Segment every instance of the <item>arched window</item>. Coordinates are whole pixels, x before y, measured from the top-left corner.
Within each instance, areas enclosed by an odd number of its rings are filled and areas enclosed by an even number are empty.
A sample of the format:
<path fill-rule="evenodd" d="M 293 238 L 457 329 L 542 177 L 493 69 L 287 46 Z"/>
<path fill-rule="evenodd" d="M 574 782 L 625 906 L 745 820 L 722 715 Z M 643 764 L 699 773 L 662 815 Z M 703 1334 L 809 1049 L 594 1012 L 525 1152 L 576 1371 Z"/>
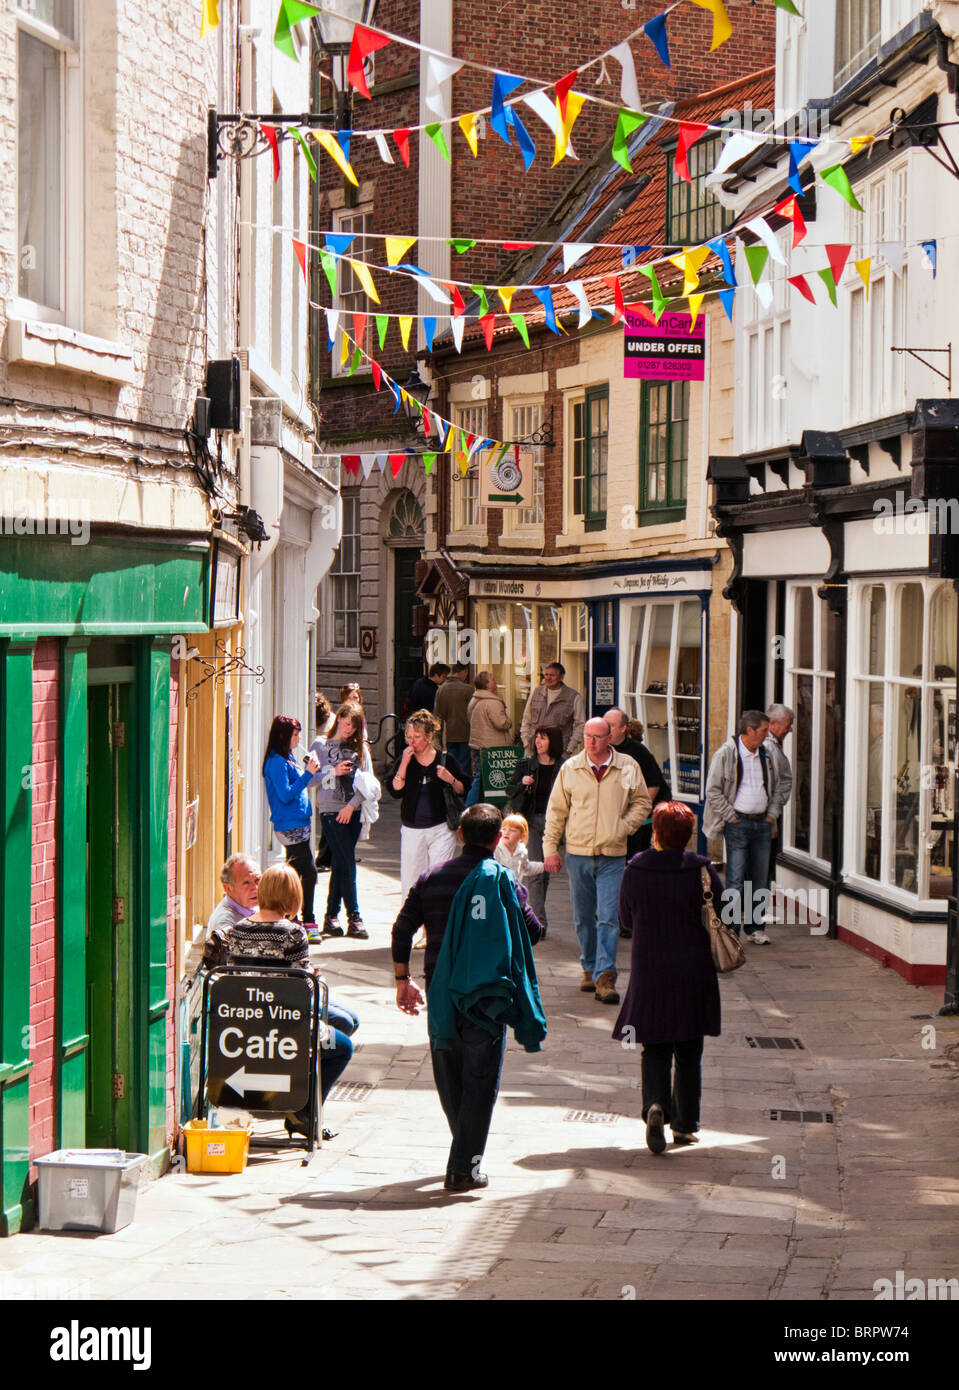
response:
<path fill-rule="evenodd" d="M 421 538 L 425 532 L 425 526 L 422 508 L 413 494 L 405 490 L 397 498 L 389 518 L 387 534 L 391 538 Z"/>

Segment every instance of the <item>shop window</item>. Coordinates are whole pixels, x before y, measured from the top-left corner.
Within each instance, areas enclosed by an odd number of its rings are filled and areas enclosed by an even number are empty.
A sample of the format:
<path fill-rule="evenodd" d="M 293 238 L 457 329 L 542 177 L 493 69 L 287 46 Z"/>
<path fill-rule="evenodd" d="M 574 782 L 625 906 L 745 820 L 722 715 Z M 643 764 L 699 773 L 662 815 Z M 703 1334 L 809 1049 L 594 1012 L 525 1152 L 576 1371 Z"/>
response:
<path fill-rule="evenodd" d="M 836 656 L 839 624 L 834 613 L 819 599 L 812 584 L 796 584 L 789 587 L 788 596 L 786 643 L 787 652 L 784 701 L 794 712 L 793 730 L 785 748 L 793 769 L 793 792 L 783 815 L 783 845 L 824 862 L 830 858 L 835 777 L 834 756 L 836 732 L 834 720 Z"/>
<path fill-rule="evenodd" d="M 452 470 L 452 529 L 456 532 L 486 527 L 486 509 L 480 505 L 479 495 L 480 485 L 480 466 L 475 454 L 464 477 L 455 461 Z M 483 405 L 456 409 L 454 423 L 463 433 L 485 438 L 487 427 L 487 406 Z"/>
<path fill-rule="evenodd" d="M 671 782 L 673 794 L 681 799 L 700 801 L 703 787 L 702 711 L 703 707 L 703 611 L 699 599 L 627 601 L 620 608 L 621 657 L 620 662 L 622 699 L 627 712 L 644 723 L 644 739 Z"/>
<path fill-rule="evenodd" d="M 609 397 L 608 386 L 587 389 L 584 400 L 572 403 L 571 503 L 573 516 L 582 517 L 585 530 L 602 530 L 606 524 L 609 414 Z"/>
<path fill-rule="evenodd" d="M 655 384 L 646 382 L 642 390 L 641 458 L 641 525 L 681 519 L 685 514 L 688 458 L 689 424 L 689 383 L 682 382 Z"/>
<path fill-rule="evenodd" d="M 852 678 L 856 726 L 846 743 L 856 768 L 856 789 L 862 813 L 851 818 L 856 868 L 863 876 L 882 886 L 926 898 L 947 896 L 952 866 L 952 786 L 955 761 L 956 645 L 956 595 L 951 586 L 929 581 L 887 581 L 862 586 L 856 596 L 861 639 L 854 645 Z"/>
<path fill-rule="evenodd" d="M 838 90 L 862 67 L 875 55 L 879 48 L 880 34 L 881 0 L 843 0 L 836 7 L 835 56 L 835 77 L 834 90 Z"/>
<path fill-rule="evenodd" d="M 343 492 L 342 497 L 342 537 L 325 583 L 325 606 L 329 621 L 328 649 L 335 651 L 357 651 L 360 598 L 360 493 Z"/>
<path fill-rule="evenodd" d="M 543 447 L 532 448 L 533 484 L 530 506 L 509 508 L 504 511 L 503 536 L 541 538 L 544 524 L 545 506 L 545 460 Z M 543 407 L 541 402 L 529 404 L 514 405 L 511 410 L 511 432 L 509 437 L 514 440 L 525 440 L 541 427 L 543 418 Z"/>
<path fill-rule="evenodd" d="M 368 313 L 369 300 L 355 272 L 346 259 L 339 259 L 337 263 L 339 289 L 334 306 L 341 311 L 341 327 L 337 327 L 332 355 L 333 375 L 346 374 L 355 351 L 350 341 L 346 346 L 346 362 L 343 361 L 343 328 L 353 338 L 352 313 Z M 346 254 L 350 259 L 363 262 L 374 259 L 372 243 L 366 239 L 372 220 L 372 210 L 368 208 L 354 208 L 333 213 L 333 230 L 337 233 L 352 234 L 354 238 Z M 366 331 L 372 333 L 372 322 Z M 274 237 L 275 241 L 282 241 L 281 237 Z"/>
<path fill-rule="evenodd" d="M 666 242 L 677 246 L 699 244 L 718 234 L 731 225 L 733 215 L 725 209 L 705 181 L 719 159 L 721 137 L 717 135 L 699 140 L 688 152 L 688 165 L 691 179 L 688 183 L 675 171 L 675 145 L 667 153 Z"/>

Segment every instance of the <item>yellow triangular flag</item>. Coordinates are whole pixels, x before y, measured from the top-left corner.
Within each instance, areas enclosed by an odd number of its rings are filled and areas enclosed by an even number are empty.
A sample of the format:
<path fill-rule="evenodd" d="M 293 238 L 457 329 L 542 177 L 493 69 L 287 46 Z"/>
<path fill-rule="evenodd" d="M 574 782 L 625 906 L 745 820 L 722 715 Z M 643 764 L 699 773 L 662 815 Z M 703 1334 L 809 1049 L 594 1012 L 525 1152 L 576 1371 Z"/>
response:
<path fill-rule="evenodd" d="M 689 330 L 690 334 L 693 332 L 705 297 L 702 293 L 687 296 L 691 318 L 691 321 Z"/>
<path fill-rule="evenodd" d="M 510 311 L 512 298 L 516 291 L 516 287 L 500 287 L 497 292 L 503 304 L 507 315 Z"/>
<path fill-rule="evenodd" d="M 466 139 L 474 159 L 478 154 L 478 146 L 476 126 L 476 118 L 474 113 L 466 113 L 458 119 L 458 123 Z"/>
<path fill-rule="evenodd" d="M 219 26 L 218 0 L 202 0 L 200 35 L 201 39 L 213 30 Z"/>
<path fill-rule="evenodd" d="M 410 334 L 413 321 L 413 316 L 399 316 L 398 320 L 402 344 L 404 351 L 408 349 Z"/>
<path fill-rule="evenodd" d="M 308 132 L 323 149 L 327 152 L 350 182 L 355 186 L 359 186 L 357 177 L 344 156 L 342 148 L 332 132 L 321 130 L 312 130 Z"/>
<path fill-rule="evenodd" d="M 348 339 L 345 331 L 341 336 L 341 345 L 340 364 L 344 365 L 348 362 L 350 355 L 350 351 Z"/>
<path fill-rule="evenodd" d="M 465 478 L 469 470 L 470 462 L 468 453 L 458 452 L 456 456 L 461 476 Z"/>
<path fill-rule="evenodd" d="M 455 440 L 456 430 L 452 424 L 448 424 L 448 430 L 444 446 L 444 452 L 452 452 Z"/>
<path fill-rule="evenodd" d="M 699 280 L 698 271 L 709 253 L 709 248 L 704 246 L 696 248 L 685 248 L 681 254 L 668 258 L 671 263 L 684 272 L 684 281 L 682 296 L 687 297 L 698 288 Z"/>
<path fill-rule="evenodd" d="M 713 15 L 713 33 L 710 51 L 713 51 L 728 39 L 732 33 L 732 26 L 722 0 L 692 0 L 693 3 L 702 8 L 709 10 Z"/>
<path fill-rule="evenodd" d="M 871 136 L 866 136 L 862 137 L 855 137 L 850 139 L 850 147 L 853 155 L 857 154 L 866 146 L 874 142 L 875 137 Z"/>
<path fill-rule="evenodd" d="M 379 304 L 380 302 L 369 268 L 362 262 L 347 258 L 347 262 L 352 268 L 364 291 L 373 302 Z"/>
<path fill-rule="evenodd" d="M 388 236 L 384 239 L 388 266 L 395 266 L 403 260 L 410 249 L 414 246 L 416 241 L 416 237 L 404 237 Z"/>
<path fill-rule="evenodd" d="M 854 262 L 856 268 L 865 286 L 867 301 L 869 296 L 871 271 L 871 257 L 868 257 Z"/>
<path fill-rule="evenodd" d="M 554 166 L 564 158 L 567 152 L 573 125 L 581 110 L 586 98 L 583 94 L 573 91 L 568 91 L 566 99 L 566 115 L 564 120 L 560 111 L 558 97 L 556 102 L 557 118 L 555 133 L 555 145 Z"/>

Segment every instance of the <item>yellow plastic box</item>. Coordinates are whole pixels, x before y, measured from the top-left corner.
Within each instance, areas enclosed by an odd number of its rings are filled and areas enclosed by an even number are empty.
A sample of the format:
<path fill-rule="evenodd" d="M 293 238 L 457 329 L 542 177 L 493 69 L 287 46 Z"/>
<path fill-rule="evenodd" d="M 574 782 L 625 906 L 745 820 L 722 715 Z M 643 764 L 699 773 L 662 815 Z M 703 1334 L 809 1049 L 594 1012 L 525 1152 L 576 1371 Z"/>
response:
<path fill-rule="evenodd" d="M 244 1171 L 248 1158 L 250 1137 L 252 1126 L 224 1128 L 212 1128 L 204 1121 L 194 1119 L 186 1123 L 183 1128 L 186 1139 L 187 1168 L 190 1173 L 239 1173 Z"/>

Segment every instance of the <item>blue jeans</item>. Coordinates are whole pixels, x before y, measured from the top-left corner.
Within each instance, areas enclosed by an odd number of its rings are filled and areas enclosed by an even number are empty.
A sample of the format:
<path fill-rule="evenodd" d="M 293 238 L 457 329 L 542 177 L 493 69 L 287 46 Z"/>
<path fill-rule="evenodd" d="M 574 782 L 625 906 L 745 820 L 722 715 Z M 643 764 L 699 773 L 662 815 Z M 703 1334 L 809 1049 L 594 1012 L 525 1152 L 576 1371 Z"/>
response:
<path fill-rule="evenodd" d="M 331 998 L 328 1004 L 327 1021 L 331 1030 L 331 1036 L 327 1045 L 320 1046 L 320 1081 L 321 1097 L 324 1102 L 329 1093 L 349 1063 L 353 1055 L 351 1036 L 359 1025 L 359 1020 L 353 1012 Z"/>
<path fill-rule="evenodd" d="M 506 1041 L 506 1027 L 501 1025 L 494 1034 L 462 1014 L 457 1014 L 456 1033 L 448 1050 L 436 1050 L 431 1041 L 431 1059 L 437 1091 L 452 1134 L 452 1142 L 447 1165 L 447 1174 L 472 1174 L 483 1157 L 499 1086 Z"/>
<path fill-rule="evenodd" d="M 359 915 L 356 888 L 356 872 L 355 851 L 362 825 L 362 818 L 359 810 L 355 810 L 348 824 L 338 824 L 335 813 L 322 813 L 321 818 L 323 838 L 330 851 L 331 867 L 326 913 L 327 918 L 336 918 L 342 901 L 345 905 L 349 918 Z"/>
<path fill-rule="evenodd" d="M 473 781 L 467 792 L 464 805 L 469 807 L 478 803 L 480 798 L 481 776 L 480 754 L 478 750 L 470 749 L 471 759 L 470 765 L 473 775 Z"/>
<path fill-rule="evenodd" d="M 771 840 L 771 823 L 765 819 L 759 820 L 742 820 L 725 825 L 726 868 L 723 918 L 739 936 L 741 925 L 749 937 L 762 930 L 762 906 L 765 898 L 756 899 L 756 894 L 764 891 L 767 886 Z M 744 901 L 744 892 L 748 892 L 748 899 Z"/>
<path fill-rule="evenodd" d="M 450 757 L 465 771 L 470 769 L 470 748 L 468 742 L 448 742 L 446 746 L 446 750 Z"/>
<path fill-rule="evenodd" d="M 619 938 L 618 906 L 620 885 L 626 862 L 626 856 L 585 856 L 568 853 L 566 859 L 575 929 L 580 945 L 582 970 L 596 979 L 601 973 L 610 972 L 616 977 L 616 955 Z"/>

